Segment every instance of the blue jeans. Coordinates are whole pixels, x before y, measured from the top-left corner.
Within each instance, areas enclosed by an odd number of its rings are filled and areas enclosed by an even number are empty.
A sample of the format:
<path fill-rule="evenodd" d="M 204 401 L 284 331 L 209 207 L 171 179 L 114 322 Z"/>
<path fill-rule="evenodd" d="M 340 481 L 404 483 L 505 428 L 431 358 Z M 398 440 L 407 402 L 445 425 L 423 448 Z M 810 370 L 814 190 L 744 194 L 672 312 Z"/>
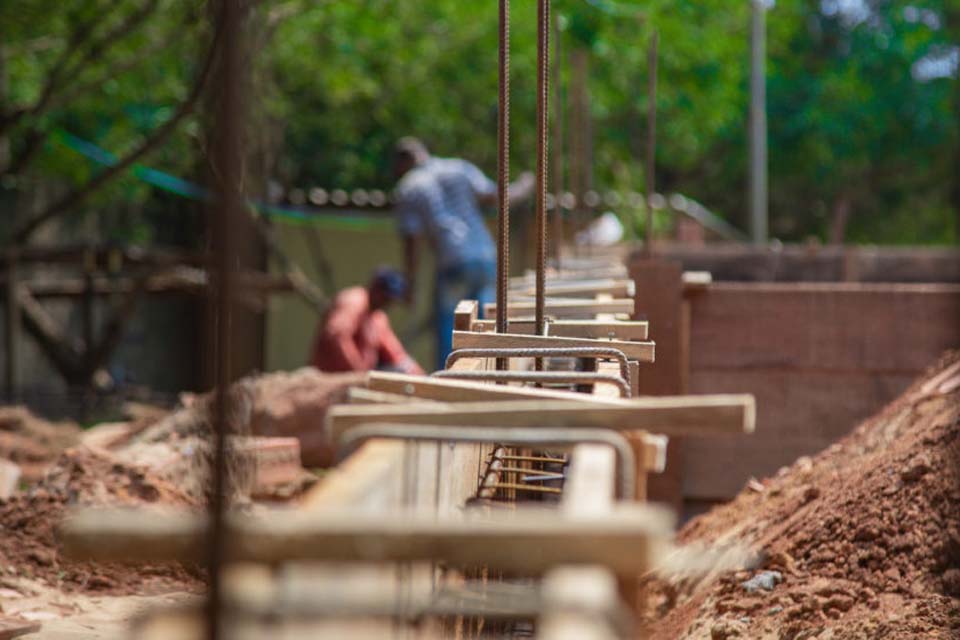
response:
<path fill-rule="evenodd" d="M 452 348 L 452 336 L 455 309 L 458 302 L 465 299 L 474 299 L 479 301 L 481 317 L 484 304 L 495 300 L 496 263 L 492 261 L 471 261 L 465 263 L 444 268 L 437 273 L 434 301 L 434 318 L 437 341 L 437 369 L 444 368 L 446 359 Z"/>

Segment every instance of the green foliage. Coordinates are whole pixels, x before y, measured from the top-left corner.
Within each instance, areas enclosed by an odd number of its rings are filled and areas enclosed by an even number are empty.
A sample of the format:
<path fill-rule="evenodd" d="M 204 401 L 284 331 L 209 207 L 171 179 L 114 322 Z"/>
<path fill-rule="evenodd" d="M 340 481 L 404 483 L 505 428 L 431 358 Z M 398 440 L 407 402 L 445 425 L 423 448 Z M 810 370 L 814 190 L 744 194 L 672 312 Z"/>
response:
<path fill-rule="evenodd" d="M 868 0 L 864 14 L 833 11 L 830 1 L 780 0 L 768 13 L 768 87 L 772 232 L 787 241 L 827 234 L 836 211 L 849 208 L 848 238 L 859 242 L 949 242 L 956 239 L 960 194 L 956 172 L 960 94 L 956 78 L 918 79 L 912 70 L 960 42 L 960 3 L 955 0 Z M 268 177 L 287 187 L 391 187 L 388 152 L 398 136 L 419 135 L 437 154 L 466 156 L 492 174 L 496 169 L 497 3 L 493 1 L 271 0 L 257 4 L 251 24 L 251 190 L 260 192 Z M 659 35 L 657 184 L 660 191 L 681 191 L 745 228 L 746 147 L 750 5 L 746 0 L 553 0 L 553 11 L 561 20 L 562 85 L 569 99 L 571 50 L 579 47 L 589 52 L 595 186 L 642 191 L 647 81 L 647 48 L 654 29 Z M 160 0 L 139 25 L 92 52 L 89 45 L 151 4 L 151 0 L 80 0 L 55 11 L 43 0 L 0 3 L 6 98 L 0 116 L 37 104 L 62 55 L 70 61 L 67 87 L 51 105 L 6 132 L 12 158 L 29 147 L 32 134 L 64 128 L 121 156 L 164 122 L 188 92 L 209 39 L 207 7 L 201 1 Z M 187 233 L 197 205 L 173 200 L 127 175 L 111 183 L 71 217 L 99 214 L 102 235 L 150 240 L 177 228 Z M 536 6 L 532 0 L 514 0 L 512 7 L 512 165 L 514 172 L 534 169 Z M 24 188 L 58 192 L 88 180 L 99 167 L 47 139 L 26 170 L 11 173 L 0 158 L 0 200 L 17 203 Z M 150 166 L 198 180 L 206 174 L 202 115 L 193 115 L 148 158 Z M 78 26 L 93 24 L 91 38 L 76 40 Z M 563 122 L 568 144 L 571 124 L 567 107 Z M 161 222 L 176 214 L 176 224 L 166 227 Z"/>

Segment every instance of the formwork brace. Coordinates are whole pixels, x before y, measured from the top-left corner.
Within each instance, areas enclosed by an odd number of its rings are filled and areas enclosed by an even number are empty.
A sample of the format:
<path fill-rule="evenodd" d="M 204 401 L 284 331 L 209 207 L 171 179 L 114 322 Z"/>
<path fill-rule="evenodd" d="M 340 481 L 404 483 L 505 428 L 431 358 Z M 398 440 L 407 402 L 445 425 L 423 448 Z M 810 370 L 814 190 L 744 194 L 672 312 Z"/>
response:
<path fill-rule="evenodd" d="M 631 380 L 629 362 L 623 351 L 613 347 L 559 347 L 507 348 L 465 348 L 456 350 L 450 353 L 445 364 L 445 369 L 450 370 L 455 362 L 462 358 L 549 358 L 575 358 L 608 359 L 615 360 L 619 363 L 621 376 L 627 385 L 631 389 Z"/>
<path fill-rule="evenodd" d="M 618 457 L 619 497 L 624 500 L 633 500 L 637 470 L 633 450 L 627 438 L 613 430 L 600 428 L 503 427 L 461 426 L 449 426 L 385 423 L 364 423 L 347 428 L 341 435 L 338 452 L 338 459 L 343 460 L 364 442 L 373 439 L 397 439 L 415 441 L 472 443 L 492 443 L 509 446 L 519 446 L 534 445 L 538 446 L 571 448 L 579 444 L 599 444 L 611 446 Z"/>

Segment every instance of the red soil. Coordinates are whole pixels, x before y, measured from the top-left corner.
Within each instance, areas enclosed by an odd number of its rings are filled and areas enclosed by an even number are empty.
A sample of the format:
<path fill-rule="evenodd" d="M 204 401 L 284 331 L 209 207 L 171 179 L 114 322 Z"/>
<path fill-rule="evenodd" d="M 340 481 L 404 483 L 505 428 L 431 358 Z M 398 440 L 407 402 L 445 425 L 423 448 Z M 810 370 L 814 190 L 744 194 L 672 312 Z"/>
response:
<path fill-rule="evenodd" d="M 177 590 L 196 590 L 203 586 L 197 572 L 175 564 L 131 567 L 111 564 L 96 564 L 70 561 L 60 556 L 55 531 L 69 507 L 84 505 L 114 506 L 179 505 L 196 505 L 193 501 L 173 486 L 140 469 L 119 463 L 108 454 L 80 447 L 66 451 L 44 479 L 31 489 L 0 503 L 0 576 L 19 576 L 41 580 L 66 592 L 80 591 L 114 595 L 156 593 Z"/>
<path fill-rule="evenodd" d="M 751 483 L 735 500 L 689 522 L 678 534 L 679 543 L 742 543 L 760 551 L 763 561 L 757 569 L 723 575 L 709 584 L 657 585 L 659 610 L 651 613 L 647 632 L 654 639 L 681 638 L 960 638 L 960 419 L 960 353 L 951 353 L 899 398 L 837 443 L 812 458 L 802 458 L 770 479 Z M 742 582 L 765 571 L 780 571 L 783 581 L 770 590 L 745 591 Z"/>

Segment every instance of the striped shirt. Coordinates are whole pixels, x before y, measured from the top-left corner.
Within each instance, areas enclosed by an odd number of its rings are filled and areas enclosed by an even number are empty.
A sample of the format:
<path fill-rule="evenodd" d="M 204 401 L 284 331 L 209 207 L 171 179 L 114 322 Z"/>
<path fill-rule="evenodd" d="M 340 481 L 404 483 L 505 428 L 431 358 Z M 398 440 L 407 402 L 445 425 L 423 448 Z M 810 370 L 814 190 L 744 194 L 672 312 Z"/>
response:
<path fill-rule="evenodd" d="M 478 198 L 496 195 L 496 185 L 473 164 L 462 159 L 433 158 L 406 173 L 397 185 L 396 196 L 399 232 L 406 236 L 426 235 L 434 250 L 440 267 L 447 268 L 472 262 L 487 262 L 495 260 L 495 246 L 481 214 Z"/>

